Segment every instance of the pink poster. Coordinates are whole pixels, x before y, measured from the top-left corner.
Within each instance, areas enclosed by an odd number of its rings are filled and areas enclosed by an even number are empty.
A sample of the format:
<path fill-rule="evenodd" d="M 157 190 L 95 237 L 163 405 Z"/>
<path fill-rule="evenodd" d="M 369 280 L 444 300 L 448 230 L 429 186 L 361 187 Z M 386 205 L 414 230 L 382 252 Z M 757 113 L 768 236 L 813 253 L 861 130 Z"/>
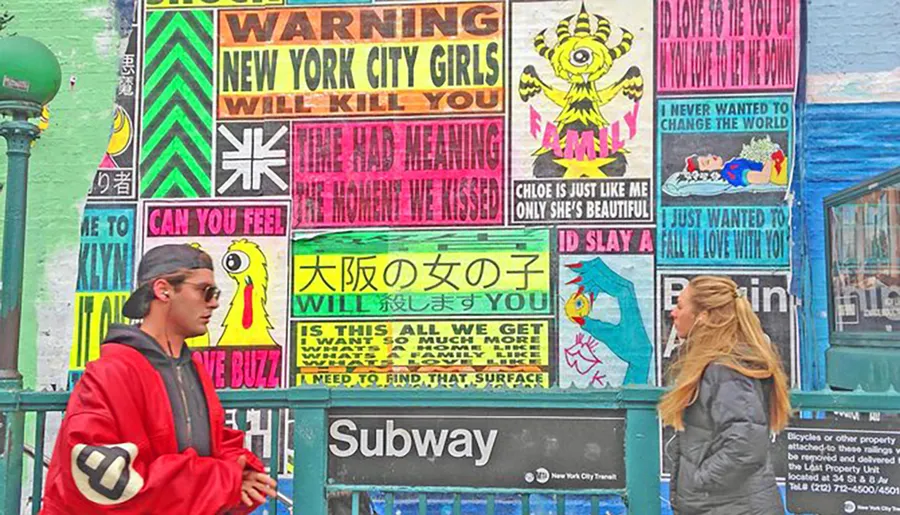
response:
<path fill-rule="evenodd" d="M 466 118 L 457 120 L 294 123 L 292 132 L 293 228 L 334 227 L 372 227 L 498 225 L 503 224 L 504 130 L 503 118 Z"/>
<path fill-rule="evenodd" d="M 283 387 L 283 360 L 290 352 L 293 344 L 285 339 L 287 335 L 289 276 L 290 260 L 284 251 L 289 231 L 289 204 L 285 201 L 269 202 L 210 199 L 198 201 L 149 201 L 143 204 L 142 223 L 142 252 L 166 244 L 187 244 L 206 252 L 213 260 L 215 285 L 220 289 L 219 306 L 212 313 L 207 333 L 185 340 L 189 347 L 198 354 L 217 389 L 267 389 Z M 202 287 L 195 284 L 192 288 L 202 291 Z"/>
<path fill-rule="evenodd" d="M 657 12 L 658 24 L 657 80 L 659 93 L 755 91 L 791 91 L 795 88 L 799 50 L 795 38 L 799 13 L 798 0 L 659 0 Z"/>

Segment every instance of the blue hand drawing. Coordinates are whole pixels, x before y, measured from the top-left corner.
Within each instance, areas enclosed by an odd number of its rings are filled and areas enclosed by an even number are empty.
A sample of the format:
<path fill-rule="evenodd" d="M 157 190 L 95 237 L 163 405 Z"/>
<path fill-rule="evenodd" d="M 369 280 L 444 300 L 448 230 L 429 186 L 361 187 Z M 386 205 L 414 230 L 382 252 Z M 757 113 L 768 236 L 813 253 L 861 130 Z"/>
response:
<path fill-rule="evenodd" d="M 627 363 L 628 367 L 623 384 L 644 384 L 648 382 L 653 352 L 653 348 L 642 319 L 633 283 L 611 270 L 600 257 L 565 266 L 581 274 L 566 284 L 579 284 L 579 290 L 569 298 L 565 305 L 565 311 L 569 320 L 581 326 L 583 330 L 595 339 L 605 344 L 614 354 Z M 589 317 L 595 297 L 601 293 L 609 295 L 618 301 L 620 313 L 620 322 L 615 324 Z"/>

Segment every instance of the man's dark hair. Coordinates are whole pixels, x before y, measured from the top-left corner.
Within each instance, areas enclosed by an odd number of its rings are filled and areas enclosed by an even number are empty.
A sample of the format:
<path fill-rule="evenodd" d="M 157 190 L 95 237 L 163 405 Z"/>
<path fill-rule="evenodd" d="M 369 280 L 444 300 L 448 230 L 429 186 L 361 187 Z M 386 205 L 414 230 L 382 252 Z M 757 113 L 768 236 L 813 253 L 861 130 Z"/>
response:
<path fill-rule="evenodd" d="M 187 280 L 188 275 L 196 269 L 179 269 L 172 273 L 153 278 L 146 282 L 146 284 L 152 285 L 152 283 L 158 280 L 165 280 L 173 287 L 176 292 L 180 291 L 183 283 Z M 213 266 L 212 259 L 207 253 L 203 252 L 199 257 L 199 259 L 202 263 L 210 268 Z M 155 297 L 152 288 L 149 288 L 146 293 L 148 300 L 153 300 Z"/>
<path fill-rule="evenodd" d="M 188 275 L 196 269 L 180 269 L 175 272 L 154 278 L 149 281 L 151 283 L 157 280 L 164 279 L 176 289 L 176 291 L 179 291 L 182 283 L 186 281 Z M 212 259 L 207 252 L 203 252 L 198 257 L 199 261 L 206 267 L 212 269 L 213 265 Z"/>
<path fill-rule="evenodd" d="M 131 294 L 123 306 L 122 311 L 123 315 L 132 319 L 141 319 L 148 313 L 150 301 L 154 298 L 152 292 L 152 283 L 160 279 L 165 279 L 177 290 L 177 286 L 185 280 L 190 271 L 200 269 L 214 270 L 212 259 L 209 254 L 196 247 L 184 244 L 166 244 L 151 249 L 144 254 L 138 267 L 137 279 L 138 283 L 137 287 Z"/>

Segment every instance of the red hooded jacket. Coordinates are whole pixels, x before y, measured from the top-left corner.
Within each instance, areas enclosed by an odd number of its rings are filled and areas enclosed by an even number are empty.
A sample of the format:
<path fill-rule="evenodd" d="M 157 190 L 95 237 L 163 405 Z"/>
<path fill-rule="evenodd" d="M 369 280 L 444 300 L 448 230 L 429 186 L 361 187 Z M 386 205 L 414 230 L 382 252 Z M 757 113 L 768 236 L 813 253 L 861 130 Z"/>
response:
<path fill-rule="evenodd" d="M 246 456 L 248 468 L 260 472 L 265 471 L 259 459 L 243 447 L 245 433 L 225 427 L 223 410 L 210 378 L 196 353 L 193 357 L 207 402 L 210 421 L 211 457 L 201 457 L 192 447 L 179 454 L 171 405 L 161 376 L 139 351 L 125 345 L 106 343 L 101 348 L 101 359 L 89 363 L 71 394 L 49 468 L 41 513 L 46 515 L 115 514 L 242 514 L 254 511 L 241 503 L 242 470 L 236 461 L 239 456 Z"/>

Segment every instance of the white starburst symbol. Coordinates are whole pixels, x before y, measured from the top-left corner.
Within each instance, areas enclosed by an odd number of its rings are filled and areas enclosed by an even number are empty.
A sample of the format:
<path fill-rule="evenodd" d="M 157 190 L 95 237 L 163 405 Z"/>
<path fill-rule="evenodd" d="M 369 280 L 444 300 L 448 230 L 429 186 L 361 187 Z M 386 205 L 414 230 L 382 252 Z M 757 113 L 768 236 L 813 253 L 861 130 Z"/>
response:
<path fill-rule="evenodd" d="M 222 194 L 227 190 L 239 179 L 244 190 L 260 190 L 263 175 L 274 183 L 283 191 L 288 190 L 288 185 L 273 171 L 271 167 L 287 166 L 287 150 L 271 148 L 288 132 L 287 126 L 282 126 L 267 142 L 264 137 L 262 128 L 245 128 L 240 140 L 225 126 L 219 126 L 218 130 L 220 134 L 228 140 L 235 150 L 222 152 L 222 169 L 234 171 L 229 177 L 218 189 L 218 193 Z"/>

